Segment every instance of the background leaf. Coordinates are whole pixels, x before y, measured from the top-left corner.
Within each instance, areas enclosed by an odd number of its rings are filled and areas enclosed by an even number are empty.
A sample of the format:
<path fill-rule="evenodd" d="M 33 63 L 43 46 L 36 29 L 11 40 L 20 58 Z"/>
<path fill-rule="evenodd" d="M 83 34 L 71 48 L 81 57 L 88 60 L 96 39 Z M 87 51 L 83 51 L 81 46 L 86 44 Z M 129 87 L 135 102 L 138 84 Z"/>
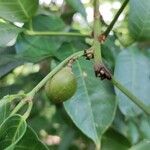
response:
<path fill-rule="evenodd" d="M 9 47 L 1 49 L 0 50 L 0 78 L 2 77 L 18 66 L 23 64 L 25 62 L 22 58 L 18 58 L 16 55 L 16 52 L 14 47 Z"/>
<path fill-rule="evenodd" d="M 8 46 L 8 45 L 11 41 L 16 39 L 17 35 L 22 31 L 22 29 L 10 24 L 6 23 L 0 22 L 0 47 L 3 47 Z"/>
<path fill-rule="evenodd" d="M 137 40 L 150 40 L 150 0 L 131 0 L 130 3 L 129 20 L 129 29 L 133 37 Z"/>
<path fill-rule="evenodd" d="M 16 44 L 16 48 L 18 55 L 28 61 L 35 62 L 36 62 L 47 57 L 54 56 L 55 51 L 59 48 L 64 40 L 65 40 L 64 37 L 52 36 L 35 36 L 23 35 L 23 34 L 19 36 Z M 65 26 L 65 25 L 62 20 L 58 17 L 54 15 L 47 16 L 45 15 L 40 15 L 33 18 L 32 25 L 33 30 L 38 31 L 60 31 L 64 30 Z M 28 24 L 26 24 L 25 27 L 28 27 Z"/>
<path fill-rule="evenodd" d="M 0 100 L 0 126 L 2 124 L 5 119 L 9 116 L 11 112 L 10 107 L 11 102 L 12 98 L 10 96 L 6 96 Z"/>
<path fill-rule="evenodd" d="M 29 20 L 35 13 L 38 7 L 38 0 L 0 0 L 0 17 L 1 17 L 7 20 L 14 22 L 24 22 Z"/>
<path fill-rule="evenodd" d="M 103 135 L 101 145 L 102 145 L 101 149 L 104 150 L 120 150 L 118 149 L 123 150 L 128 150 L 129 146 L 130 148 L 130 144 L 129 142 L 125 137 L 114 130 L 111 129 L 109 130 Z"/>
<path fill-rule="evenodd" d="M 24 119 L 24 118 L 19 115 L 15 115 L 10 117 L 0 126 L 0 149 L 11 150 L 12 150 L 17 142 L 21 139 L 24 134 L 26 130 L 26 123 Z"/>
<path fill-rule="evenodd" d="M 16 145 L 14 149 L 15 150 L 39 150 L 37 149 L 42 150 L 48 150 L 48 149 L 39 139 L 35 132 L 28 126 L 26 132 L 22 138 Z"/>
<path fill-rule="evenodd" d="M 141 142 L 134 146 L 129 149 L 130 150 L 149 150 L 150 145 L 150 141 L 149 140 L 145 140 Z"/>
<path fill-rule="evenodd" d="M 128 138 L 132 144 L 137 144 L 135 143 L 139 142 L 140 138 L 140 135 L 137 124 L 131 119 L 132 120 L 128 120 L 127 127 L 128 125 L 128 131 L 127 129 L 128 137 Z"/>
<path fill-rule="evenodd" d="M 108 68 L 113 70 L 115 66 L 115 64 L 116 58 L 120 51 L 120 49 L 117 45 L 116 47 L 115 40 L 117 39 L 113 36 L 109 36 L 111 37 L 108 37 L 106 41 L 105 41 L 103 45 L 102 43 L 102 56 L 104 60 L 105 58 Z"/>
<path fill-rule="evenodd" d="M 142 116 L 140 119 L 139 123 L 138 121 L 139 126 L 140 134 L 141 132 L 141 137 L 144 139 L 150 139 L 150 117 L 146 116 Z"/>
<path fill-rule="evenodd" d="M 86 18 L 86 14 L 84 6 L 81 2 L 80 0 L 66 0 L 66 1 L 75 11 L 79 12 L 82 16 Z"/>
<path fill-rule="evenodd" d="M 150 100 L 149 102 L 150 96 L 150 71 L 150 62 L 149 58 L 147 58 L 142 51 L 141 51 L 136 47 L 131 47 L 121 52 L 118 57 L 116 63 L 115 72 L 115 76 L 121 83 L 138 97 L 148 106 L 150 105 Z M 142 110 L 135 105 L 134 103 L 129 100 L 129 98 L 122 93 L 117 89 L 116 90 L 117 97 L 119 101 L 119 107 L 123 114 L 127 116 L 136 116 L 142 113 Z"/>

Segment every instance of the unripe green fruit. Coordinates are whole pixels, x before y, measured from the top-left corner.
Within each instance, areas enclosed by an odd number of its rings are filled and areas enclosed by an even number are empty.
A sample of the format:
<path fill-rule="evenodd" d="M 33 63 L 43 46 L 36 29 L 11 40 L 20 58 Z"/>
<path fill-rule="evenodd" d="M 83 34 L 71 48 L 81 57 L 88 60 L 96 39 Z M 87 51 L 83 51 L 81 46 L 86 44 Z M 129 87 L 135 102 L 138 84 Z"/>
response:
<path fill-rule="evenodd" d="M 58 103 L 63 102 L 67 100 L 73 96 L 77 88 L 77 83 L 75 75 L 73 74 L 70 67 L 66 67 L 64 68 L 54 75 L 52 79 L 48 81 L 45 88 L 46 92 L 47 95 L 50 100 L 51 101 L 55 103 Z"/>

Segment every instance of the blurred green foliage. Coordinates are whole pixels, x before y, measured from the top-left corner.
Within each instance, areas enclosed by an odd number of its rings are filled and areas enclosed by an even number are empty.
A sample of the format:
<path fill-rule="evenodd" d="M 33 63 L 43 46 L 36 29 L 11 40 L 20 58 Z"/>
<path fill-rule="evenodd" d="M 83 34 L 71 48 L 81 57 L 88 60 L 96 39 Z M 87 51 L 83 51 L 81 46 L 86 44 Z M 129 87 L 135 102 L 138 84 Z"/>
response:
<path fill-rule="evenodd" d="M 46 149 L 39 140 L 46 144 L 50 150 L 94 150 L 95 146 L 90 138 L 92 138 L 93 128 L 88 124 L 93 123 L 97 131 L 95 135 L 101 140 L 102 150 L 127 150 L 131 145 L 138 144 L 130 150 L 148 150 L 147 142 L 140 142 L 145 139 L 150 140 L 150 118 L 140 111 L 135 109 L 135 104 L 128 102 L 126 97 L 118 92 L 115 102 L 114 98 L 115 92 L 111 84 L 98 83 L 93 74 L 92 65 L 93 64 L 82 60 L 73 68 L 76 74 L 80 83 L 85 82 L 80 86 L 80 90 L 70 102 L 65 103 L 65 110 L 62 104 L 57 105 L 50 103 L 45 93 L 44 88 L 41 89 L 34 98 L 34 104 L 29 119 L 27 120 L 28 126 L 23 139 L 17 145 L 24 145 L 28 141 L 27 137 L 31 136 L 31 138 L 37 145 L 39 149 Z M 60 31 L 65 32 L 92 33 L 91 27 L 93 22 L 88 22 L 86 16 L 89 12 L 86 13 L 87 8 L 92 7 L 92 0 L 82 5 L 81 1 L 71 0 L 66 0 L 60 7 L 54 0 L 48 5 L 41 5 L 37 9 L 37 0 L 28 1 L 28 5 L 23 3 L 25 8 L 30 15 L 26 16 L 24 13 L 20 15 L 16 14 L 15 9 L 21 9 L 18 5 L 14 5 L 13 10 L 10 3 L 5 10 L 7 4 L 4 0 L 0 0 L 0 15 L 1 16 L 0 29 L 0 100 L 4 96 L 24 91 L 26 93 L 30 91 L 59 63 L 72 53 L 89 48 L 91 43 L 86 41 L 92 41 L 92 39 L 77 37 L 53 36 L 35 36 L 25 35 L 22 31 L 25 29 L 39 31 L 51 31 L 56 32 Z M 140 23 L 140 18 L 147 18 L 150 16 L 143 12 L 150 9 L 150 1 L 136 2 L 133 0 L 129 4 L 130 12 L 127 7 L 123 14 L 123 19 L 117 22 L 111 34 L 102 46 L 102 55 L 105 63 L 108 67 L 126 86 L 131 88 L 130 90 L 134 92 L 145 100 L 144 102 L 149 106 L 148 98 L 150 99 L 149 93 L 150 75 L 148 71 L 149 67 L 150 49 L 150 41 L 149 37 L 150 33 L 150 24 L 148 19 L 143 19 Z M 100 5 L 106 4 L 111 7 L 116 2 L 120 4 L 122 0 L 118 1 L 114 0 L 103 0 Z M 3 115 L 2 111 L 5 106 L 13 108 L 15 103 L 11 106 L 6 104 L 4 99 L 0 101 L 0 113 Z M 94 120 L 85 124 L 81 122 L 88 119 L 81 115 L 85 113 L 88 116 L 93 115 Z M 14 26 L 13 21 L 24 23 L 23 28 Z M 4 12 L 8 11 L 17 17 L 11 18 Z M 107 22 L 104 17 L 105 24 L 102 28 L 103 32 L 107 27 Z M 118 9 L 111 8 L 113 17 Z M 88 82 L 83 76 L 84 72 L 88 74 Z M 23 118 L 16 115 L 18 122 Z M 119 105 L 116 111 L 116 101 L 118 101 Z M 108 119 L 109 121 L 103 127 L 103 123 Z M 3 130 L 0 129 L 0 135 L 5 128 L 5 121 Z M 113 98 L 108 97 L 111 92 Z M 32 4 L 33 10 L 30 9 L 30 4 Z M 79 20 L 75 19 L 78 14 Z M 17 146 L 13 149 L 19 150 Z M 138 7 L 140 12 L 136 12 Z M 76 106 L 73 111 L 72 106 Z M 143 7 L 146 8 L 142 13 Z M 74 117 L 70 119 L 69 115 Z M 128 14 L 130 19 L 128 22 Z M 78 111 L 78 115 L 74 114 Z M 13 122 L 13 118 L 9 123 Z M 139 22 L 140 27 L 137 26 Z M 135 31 L 136 27 L 139 29 Z M 84 91 L 83 88 L 88 89 Z M 92 106 L 87 105 L 90 103 Z M 142 26 L 143 30 L 141 31 Z"/>

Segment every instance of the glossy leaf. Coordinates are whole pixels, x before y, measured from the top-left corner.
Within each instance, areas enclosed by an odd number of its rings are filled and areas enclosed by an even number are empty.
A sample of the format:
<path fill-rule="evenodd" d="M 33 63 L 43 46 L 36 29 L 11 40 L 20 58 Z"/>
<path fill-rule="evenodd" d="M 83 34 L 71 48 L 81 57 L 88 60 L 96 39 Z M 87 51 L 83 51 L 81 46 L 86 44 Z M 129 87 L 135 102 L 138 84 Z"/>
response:
<path fill-rule="evenodd" d="M 14 22 L 24 22 L 29 20 L 34 15 L 37 10 L 38 6 L 38 0 L 0 0 L 0 17 L 1 17 L 7 20 Z"/>
<path fill-rule="evenodd" d="M 26 132 L 22 138 L 16 145 L 14 149 L 15 150 L 39 150 L 37 149 L 42 150 L 48 150 L 48 149 L 39 139 L 35 132 L 29 127 L 28 126 Z"/>
<path fill-rule="evenodd" d="M 66 0 L 67 3 L 76 11 L 80 13 L 81 13 L 82 16 L 86 18 L 86 14 L 84 6 L 81 2 L 81 0 Z"/>
<path fill-rule="evenodd" d="M 16 39 L 17 35 L 23 30 L 13 25 L 6 23 L 0 22 L 0 47 L 4 47 L 9 45 L 7 44 L 10 44 L 11 41 Z"/>
<path fill-rule="evenodd" d="M 150 105 L 150 100 L 149 102 L 150 96 L 150 71 L 150 62 L 149 58 L 147 58 L 142 51 L 141 51 L 136 47 L 131 47 L 127 49 L 126 49 L 120 53 L 117 59 L 115 70 L 115 74 L 114 74 L 117 80 L 118 80 L 128 89 L 135 95 L 140 98 L 142 102 L 146 104 L 147 106 Z M 136 116 L 142 113 L 142 110 L 135 105 L 130 99 L 117 89 L 116 90 L 117 97 L 119 101 L 119 107 L 122 113 L 127 116 Z"/>
<path fill-rule="evenodd" d="M 137 40 L 150 40 L 150 0 L 131 0 L 130 3 L 129 20 L 129 29 L 133 37 Z"/>
<path fill-rule="evenodd" d="M 1 150 L 3 149 L 8 150 L 12 150 L 17 142 L 22 138 L 26 130 L 26 123 L 24 119 L 25 118 L 23 118 L 19 115 L 15 115 L 10 117 L 0 126 L 0 148 Z"/>
<path fill-rule="evenodd" d="M 129 149 L 130 150 L 149 150 L 150 146 L 150 141 L 149 140 L 145 140 L 141 142 L 134 146 Z"/>
<path fill-rule="evenodd" d="M 78 82 L 78 89 L 75 94 L 71 99 L 64 103 L 65 108 L 68 114 L 76 125 L 84 134 L 90 138 L 91 138 L 98 146 L 102 135 L 107 129 L 111 124 L 114 118 L 115 113 L 116 109 L 116 102 L 112 87 L 107 81 L 102 81 L 99 79 L 95 78 L 95 77 L 92 64 L 88 61 L 84 60 L 79 60 L 74 66 L 74 73 L 76 74 Z"/>
<path fill-rule="evenodd" d="M 21 57 L 28 61 L 35 62 L 47 57 L 54 56 L 55 52 L 61 45 L 64 40 L 65 40 L 64 37 L 52 36 L 34 36 L 24 35 L 20 35 L 18 38 L 16 46 L 17 54 Z M 64 23 L 63 22 L 59 17 L 52 15 L 50 16 L 40 15 L 36 17 L 33 20 L 32 26 L 33 30 L 38 31 L 60 31 L 64 29 L 65 27 Z M 28 28 L 28 24 L 24 26 Z M 44 25 L 43 23 L 44 21 Z"/>

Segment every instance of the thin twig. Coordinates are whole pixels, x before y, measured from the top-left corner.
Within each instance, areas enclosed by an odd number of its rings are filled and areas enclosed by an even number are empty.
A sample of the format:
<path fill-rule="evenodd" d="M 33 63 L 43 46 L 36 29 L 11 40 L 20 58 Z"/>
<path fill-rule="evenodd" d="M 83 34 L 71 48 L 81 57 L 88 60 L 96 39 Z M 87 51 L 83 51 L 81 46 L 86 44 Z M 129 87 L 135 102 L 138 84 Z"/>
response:
<path fill-rule="evenodd" d="M 129 1 L 130 0 L 125 0 L 120 8 L 116 14 L 114 18 L 110 24 L 107 28 L 105 32 L 99 36 L 101 37 L 102 35 L 105 36 L 105 40 L 114 26 L 120 15 L 123 11 L 127 5 Z"/>
<path fill-rule="evenodd" d="M 53 31 L 38 31 L 26 30 L 25 29 L 24 34 L 34 36 L 67 36 L 82 37 L 90 37 L 90 34 L 85 34 L 74 32 L 65 32 L 55 31 L 57 32 Z"/>

